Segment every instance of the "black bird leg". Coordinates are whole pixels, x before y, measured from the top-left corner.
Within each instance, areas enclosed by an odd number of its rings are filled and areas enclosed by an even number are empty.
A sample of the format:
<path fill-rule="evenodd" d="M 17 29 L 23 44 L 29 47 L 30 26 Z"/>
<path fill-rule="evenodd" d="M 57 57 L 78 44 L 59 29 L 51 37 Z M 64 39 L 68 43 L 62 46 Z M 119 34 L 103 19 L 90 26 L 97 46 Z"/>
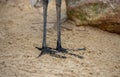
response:
<path fill-rule="evenodd" d="M 47 21 L 47 12 L 48 4 L 48 0 L 43 0 L 43 40 L 42 47 L 43 49 L 46 48 L 46 33 Z"/>
<path fill-rule="evenodd" d="M 40 53 L 39 57 L 45 54 L 50 54 L 52 56 L 62 58 L 66 58 L 66 57 L 59 54 L 56 52 L 60 52 L 75 56 L 80 58 L 82 57 L 78 57 L 80 56 L 75 54 L 69 53 L 68 54 L 68 49 L 63 48 L 61 45 L 61 6 L 62 0 L 56 0 L 56 4 L 57 18 L 57 44 L 56 49 L 55 49 L 48 47 L 47 48 L 46 41 L 47 28 L 46 30 L 47 24 L 47 12 L 48 4 L 49 0 L 43 0 L 43 20 L 44 18 L 43 22 L 44 26 L 43 24 L 43 37 L 42 48 L 35 47 L 42 52 Z"/>
<path fill-rule="evenodd" d="M 53 48 L 47 47 L 46 42 L 46 36 L 47 32 L 46 34 L 47 30 L 46 28 L 47 26 L 47 14 L 48 2 L 50 1 L 46 0 L 43 0 L 43 20 L 44 18 L 43 22 L 44 26 L 43 24 L 43 37 L 42 48 L 36 47 L 37 49 L 41 51 L 41 52 L 38 57 L 39 57 L 45 54 L 49 54 L 54 57 L 60 58 L 64 58 L 65 59 L 67 57 L 57 54 L 56 53 L 56 52 Z"/>
<path fill-rule="evenodd" d="M 66 53 L 67 51 L 67 49 L 62 48 L 61 43 L 61 6 L 62 0 L 56 0 L 56 4 L 57 18 L 57 45 L 56 49 L 59 53 L 60 52 Z"/>
<path fill-rule="evenodd" d="M 39 56 L 44 55 L 42 54 L 47 54 L 47 53 L 51 54 L 55 53 L 52 49 L 46 46 L 46 34 L 47 20 L 47 12 L 48 4 L 48 0 L 43 0 L 43 20 L 44 18 L 43 22 L 44 26 L 43 24 L 43 37 L 42 48 L 35 47 L 39 50 L 41 50 L 41 52 Z"/>
<path fill-rule="evenodd" d="M 67 51 L 71 49 L 66 49 L 61 46 L 61 8 L 62 0 L 56 0 L 56 4 L 57 18 L 57 45 L 56 49 L 58 52 L 67 53 L 69 52 Z M 78 50 L 85 50 L 85 48 L 78 48 L 80 49 L 75 49 Z M 73 50 L 72 48 L 71 50 Z"/>

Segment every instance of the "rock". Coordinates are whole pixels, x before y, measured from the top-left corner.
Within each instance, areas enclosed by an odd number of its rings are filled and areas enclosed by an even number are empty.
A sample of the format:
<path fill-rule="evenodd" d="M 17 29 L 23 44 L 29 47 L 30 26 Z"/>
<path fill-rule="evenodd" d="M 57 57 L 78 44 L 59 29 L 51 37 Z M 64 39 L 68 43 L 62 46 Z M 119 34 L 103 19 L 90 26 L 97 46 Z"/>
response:
<path fill-rule="evenodd" d="M 83 25 L 81 26 L 86 25 L 88 25 L 98 27 L 102 29 L 107 31 L 112 32 L 120 33 L 120 7 L 119 3 L 120 5 L 120 0 L 66 0 L 67 8 L 67 14 L 69 19 L 75 21 L 76 25 L 78 26 Z"/>

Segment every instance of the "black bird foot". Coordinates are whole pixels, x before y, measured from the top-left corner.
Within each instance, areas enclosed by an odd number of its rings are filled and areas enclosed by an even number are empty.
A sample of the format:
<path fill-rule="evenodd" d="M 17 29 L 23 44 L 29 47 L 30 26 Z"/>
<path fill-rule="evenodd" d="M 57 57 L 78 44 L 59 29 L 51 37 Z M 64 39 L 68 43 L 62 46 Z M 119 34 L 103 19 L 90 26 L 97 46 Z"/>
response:
<path fill-rule="evenodd" d="M 38 57 L 41 57 L 43 55 L 48 54 L 52 56 L 57 58 L 61 58 L 66 59 L 66 56 L 60 55 L 55 53 L 57 53 L 57 51 L 56 51 L 52 48 L 49 47 L 41 48 L 36 47 L 37 49 L 41 51 L 41 52 Z"/>
<path fill-rule="evenodd" d="M 78 58 L 83 59 L 84 57 L 73 53 L 68 51 L 73 50 L 73 49 L 67 49 L 61 47 L 57 47 L 55 50 L 58 52 L 64 53 Z M 80 48 L 78 49 L 74 49 L 74 50 L 78 50 L 76 51 L 80 50 L 84 50 L 84 48 Z"/>
<path fill-rule="evenodd" d="M 57 47 L 55 50 L 59 52 L 66 53 L 68 53 L 68 50 L 64 48 L 60 47 Z"/>
<path fill-rule="evenodd" d="M 36 47 L 37 49 L 41 51 L 41 52 L 38 57 L 39 57 L 45 54 L 55 54 L 56 53 L 53 49 L 49 47 L 45 47 L 41 48 Z"/>

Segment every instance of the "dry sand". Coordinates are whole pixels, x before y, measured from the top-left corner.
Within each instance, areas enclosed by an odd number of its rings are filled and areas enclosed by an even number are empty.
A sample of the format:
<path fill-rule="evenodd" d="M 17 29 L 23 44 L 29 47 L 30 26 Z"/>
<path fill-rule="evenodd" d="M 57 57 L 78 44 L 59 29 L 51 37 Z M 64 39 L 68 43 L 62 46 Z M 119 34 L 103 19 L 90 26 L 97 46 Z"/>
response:
<path fill-rule="evenodd" d="M 18 12 L 14 14 L 17 9 L 14 8 L 14 10 L 5 12 L 1 17 L 0 20 L 0 77 L 120 77 L 120 35 L 109 33 L 96 28 L 88 27 L 75 27 L 75 25 L 69 21 L 66 22 L 61 25 L 63 25 L 62 32 L 62 44 L 64 48 L 70 48 L 74 49 L 79 48 L 86 47 L 86 51 L 70 51 L 84 58 L 80 58 L 66 54 L 64 55 L 68 58 L 64 59 L 53 57 L 49 55 L 43 55 L 42 57 L 38 58 L 36 57 L 39 55 L 40 51 L 39 51 L 34 47 L 41 47 L 42 41 L 42 9 L 40 12 L 40 9 L 36 10 L 32 8 L 34 11 Z M 55 18 L 55 10 L 49 8 L 49 13 L 48 18 L 49 16 L 48 23 L 49 27 L 47 35 L 47 45 L 54 48 L 56 47 L 56 30 L 52 27 L 50 26 L 54 26 Z M 50 8 L 52 7 L 56 8 L 52 5 L 55 3 L 51 3 L 51 4 Z M 63 8 L 62 16 L 64 15 L 63 13 L 65 12 Z M 12 12 L 10 13 L 7 12 Z"/>

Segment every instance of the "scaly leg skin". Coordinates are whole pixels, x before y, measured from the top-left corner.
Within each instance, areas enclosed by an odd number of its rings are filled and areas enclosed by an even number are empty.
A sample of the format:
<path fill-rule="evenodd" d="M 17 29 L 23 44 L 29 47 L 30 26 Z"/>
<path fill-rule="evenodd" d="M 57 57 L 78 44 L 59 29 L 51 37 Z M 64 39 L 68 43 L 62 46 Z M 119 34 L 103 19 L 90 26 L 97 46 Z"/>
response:
<path fill-rule="evenodd" d="M 57 45 L 56 49 L 58 52 L 67 53 L 67 49 L 62 48 L 61 43 L 61 5 L 62 1 L 60 0 L 56 0 L 56 5 L 57 19 Z"/>
<path fill-rule="evenodd" d="M 51 51 L 46 45 L 46 33 L 47 19 L 47 12 L 48 4 L 48 0 L 43 0 L 43 20 L 44 18 L 43 23 L 43 37 L 42 48 L 39 48 L 35 47 L 40 50 L 41 50 L 41 52 L 39 56 L 39 57 L 44 54 L 49 53 L 51 53 Z"/>
<path fill-rule="evenodd" d="M 57 52 L 68 53 L 67 49 L 62 48 L 61 43 L 61 28 L 60 21 L 61 23 L 60 17 L 61 19 L 61 0 L 56 0 L 56 4 L 57 16 L 57 46 L 55 50 L 46 46 L 46 28 L 47 24 L 46 26 L 47 20 L 47 14 L 48 0 L 43 0 L 43 15 L 44 13 L 43 17 L 44 21 L 43 32 L 44 30 L 43 35 L 43 39 L 42 48 L 35 47 L 42 52 L 40 53 L 39 57 L 45 54 L 50 54 L 52 56 L 61 58 L 65 58 L 67 57 L 57 54 Z M 58 51 L 55 51 L 56 50 Z"/>
<path fill-rule="evenodd" d="M 50 54 L 52 56 L 60 58 L 66 58 L 66 57 L 58 54 L 57 55 L 55 50 L 51 48 L 46 46 L 46 28 L 47 24 L 46 26 L 47 20 L 47 12 L 48 4 L 48 0 L 43 0 L 43 15 L 44 13 L 43 17 L 44 21 L 42 22 L 44 22 L 43 31 L 43 39 L 42 48 L 35 47 L 42 52 L 40 54 L 38 57 L 39 57 L 45 54 Z"/>

